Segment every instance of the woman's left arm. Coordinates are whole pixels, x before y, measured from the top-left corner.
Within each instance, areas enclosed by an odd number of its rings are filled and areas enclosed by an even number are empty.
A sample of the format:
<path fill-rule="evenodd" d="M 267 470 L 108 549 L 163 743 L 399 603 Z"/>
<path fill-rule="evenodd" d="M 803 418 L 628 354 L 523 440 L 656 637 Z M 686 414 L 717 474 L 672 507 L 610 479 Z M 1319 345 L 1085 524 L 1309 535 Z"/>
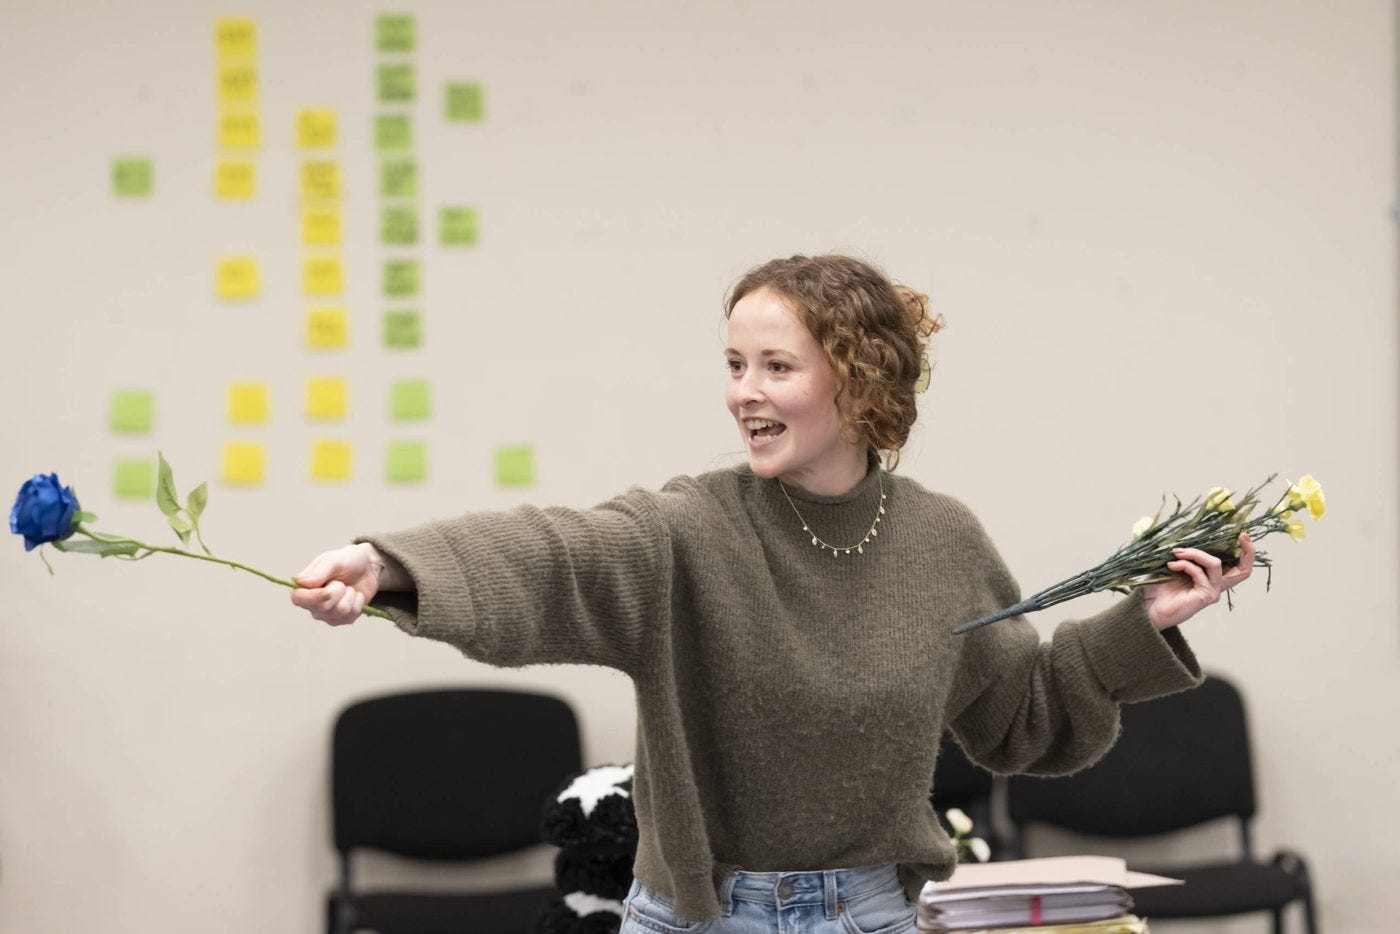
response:
<path fill-rule="evenodd" d="M 1178 558 L 1166 566 L 1179 574 L 1173 580 L 1142 587 L 1148 619 L 1159 632 L 1178 625 L 1206 607 L 1219 601 L 1222 593 L 1250 577 L 1254 563 L 1256 548 L 1248 534 L 1242 531 L 1239 538 L 1240 552 L 1238 563 L 1228 570 L 1224 569 L 1221 559 L 1202 550 L 1193 548 L 1172 549 Z"/>

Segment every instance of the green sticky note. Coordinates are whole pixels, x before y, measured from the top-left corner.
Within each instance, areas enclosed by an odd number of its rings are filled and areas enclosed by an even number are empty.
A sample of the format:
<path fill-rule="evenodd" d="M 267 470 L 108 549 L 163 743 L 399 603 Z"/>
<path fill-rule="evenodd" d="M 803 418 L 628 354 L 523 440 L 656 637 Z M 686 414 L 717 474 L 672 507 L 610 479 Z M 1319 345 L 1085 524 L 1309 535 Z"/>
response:
<path fill-rule="evenodd" d="M 420 290 L 419 265 L 416 260 L 391 260 L 385 262 L 383 268 L 383 292 L 386 297 L 397 298 L 418 296 Z"/>
<path fill-rule="evenodd" d="M 474 209 L 463 207 L 443 207 L 440 213 L 440 234 L 442 246 L 459 246 L 475 244 L 477 239 L 477 223 Z"/>
<path fill-rule="evenodd" d="M 417 193 L 417 179 L 416 162 L 409 160 L 387 160 L 381 164 L 381 179 L 380 194 L 387 197 L 415 197 Z"/>
<path fill-rule="evenodd" d="M 114 492 L 118 498 L 150 500 L 154 498 L 156 475 L 156 465 L 151 459 L 121 459 L 116 462 L 114 472 Z"/>
<path fill-rule="evenodd" d="M 380 114 L 375 116 L 375 131 L 376 149 L 380 151 L 388 151 L 407 150 L 411 148 L 411 124 L 409 116 L 405 114 Z"/>
<path fill-rule="evenodd" d="M 392 206 L 381 209 L 381 242 L 388 245 L 415 245 L 418 240 L 418 216 L 415 208 L 404 206 Z"/>
<path fill-rule="evenodd" d="M 532 447 L 528 445 L 502 446 L 495 451 L 495 472 L 497 485 L 507 487 L 531 487 L 535 481 L 535 467 Z"/>
<path fill-rule="evenodd" d="M 391 398 L 390 402 L 391 416 L 395 421 L 420 420 L 427 419 L 430 414 L 430 388 L 427 380 L 419 379 L 404 379 L 394 381 L 391 385 Z"/>
<path fill-rule="evenodd" d="M 400 483 L 420 483 L 426 479 L 427 471 L 427 444 L 421 441 L 392 441 L 388 444 L 386 463 L 386 477 L 389 482 Z"/>
<path fill-rule="evenodd" d="M 476 82 L 450 83 L 446 85 L 445 106 L 445 118 L 451 122 L 480 122 L 484 115 L 484 93 L 482 85 Z"/>
<path fill-rule="evenodd" d="M 119 390 L 114 392 L 111 398 L 109 414 L 109 426 L 114 431 L 128 433 L 148 433 L 152 430 L 154 406 L 152 393 L 141 390 Z"/>
<path fill-rule="evenodd" d="M 415 44 L 415 21 L 413 16 L 404 14 L 381 14 L 376 19 L 376 49 L 381 52 L 412 52 Z"/>
<path fill-rule="evenodd" d="M 415 86 L 413 66 L 406 64 L 382 64 L 377 67 L 378 101 L 385 103 L 411 102 L 415 95 Z"/>
<path fill-rule="evenodd" d="M 118 197 L 149 197 L 153 187 L 153 170 L 151 161 L 148 157 L 120 156 L 113 159 L 112 178 L 113 194 Z"/>
<path fill-rule="evenodd" d="M 415 310 L 394 310 L 385 312 L 384 321 L 384 345 L 390 348 L 418 348 L 421 344 L 421 321 L 419 312 Z"/>

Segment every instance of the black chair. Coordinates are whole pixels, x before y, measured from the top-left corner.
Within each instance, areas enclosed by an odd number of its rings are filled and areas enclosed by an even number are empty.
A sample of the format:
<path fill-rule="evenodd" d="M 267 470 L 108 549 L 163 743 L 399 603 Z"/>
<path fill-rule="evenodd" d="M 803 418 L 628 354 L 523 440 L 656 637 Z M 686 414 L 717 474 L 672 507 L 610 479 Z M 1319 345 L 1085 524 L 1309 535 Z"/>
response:
<path fill-rule="evenodd" d="M 972 836 L 980 837 L 987 842 L 994 860 L 1003 856 L 1003 848 L 993 828 L 992 809 L 993 775 L 971 761 L 951 735 L 944 734 L 936 764 L 930 800 L 940 821 L 951 834 L 944 815 L 949 808 L 959 808 L 973 821 Z"/>
<path fill-rule="evenodd" d="M 328 899 L 328 930 L 334 934 L 367 931 L 389 934 L 519 934 L 534 931 L 537 918 L 558 891 L 552 886 L 474 893 L 403 890 L 359 891 L 354 887 L 351 863 L 355 850 L 368 848 L 427 861 L 463 861 L 521 850 L 541 843 L 541 817 L 545 804 L 565 778 L 582 770 L 579 728 L 570 705 L 556 697 L 526 692 L 458 689 L 396 694 L 357 702 L 342 710 L 334 726 L 332 774 L 334 841 L 340 857 L 341 879 Z"/>
<path fill-rule="evenodd" d="M 1122 708 L 1122 734 L 1103 761 L 1069 778 L 1042 779 L 1018 776 L 1007 781 L 1007 807 L 1019 854 L 1025 855 L 1026 828 L 1038 822 L 1081 833 L 1122 838 L 1146 837 L 1187 828 L 1224 817 L 1239 821 L 1240 853 L 1235 859 L 1205 860 L 1177 866 L 1136 866 L 1131 868 L 1182 879 L 1186 884 L 1138 889 L 1133 892 L 1136 913 L 1149 919 L 1216 918 L 1265 911 L 1272 912 L 1274 934 L 1282 934 L 1284 909 L 1295 902 L 1301 903 L 1306 932 L 1317 934 L 1315 911 L 1307 863 L 1299 853 L 1282 849 L 1265 862 L 1254 858 L 1249 825 L 1257 810 L 1245 711 L 1238 691 L 1224 678 L 1211 676 L 1197 689 Z"/>

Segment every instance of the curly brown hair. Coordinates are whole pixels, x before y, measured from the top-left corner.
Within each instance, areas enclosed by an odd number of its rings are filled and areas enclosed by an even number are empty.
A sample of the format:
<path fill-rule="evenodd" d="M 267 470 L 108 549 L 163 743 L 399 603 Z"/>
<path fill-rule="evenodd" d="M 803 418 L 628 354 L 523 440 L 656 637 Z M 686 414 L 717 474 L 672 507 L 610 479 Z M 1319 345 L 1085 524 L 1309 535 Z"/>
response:
<path fill-rule="evenodd" d="M 889 279 L 882 271 L 867 262 L 843 255 L 793 256 L 768 261 L 750 270 L 733 287 L 725 303 L 726 320 L 743 296 L 767 288 L 784 298 L 825 352 L 838 380 L 836 402 L 851 441 L 864 440 L 872 450 L 886 453 L 887 469 L 894 470 L 917 416 L 914 390 L 925 361 L 929 337 L 943 327 L 942 316 L 929 316 L 927 296 Z"/>

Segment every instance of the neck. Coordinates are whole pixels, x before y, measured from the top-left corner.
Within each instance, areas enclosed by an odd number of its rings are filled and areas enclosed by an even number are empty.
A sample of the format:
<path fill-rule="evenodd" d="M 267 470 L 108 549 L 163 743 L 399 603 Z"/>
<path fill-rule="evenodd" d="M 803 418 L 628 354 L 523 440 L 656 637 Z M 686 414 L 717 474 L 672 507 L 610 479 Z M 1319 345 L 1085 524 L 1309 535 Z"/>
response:
<path fill-rule="evenodd" d="M 862 448 L 852 446 L 848 456 L 843 456 L 839 462 L 826 467 L 819 472 L 802 472 L 780 475 L 778 480 L 788 487 L 795 487 L 809 493 L 819 495 L 842 495 L 854 489 L 865 477 L 870 466 L 867 452 Z"/>

